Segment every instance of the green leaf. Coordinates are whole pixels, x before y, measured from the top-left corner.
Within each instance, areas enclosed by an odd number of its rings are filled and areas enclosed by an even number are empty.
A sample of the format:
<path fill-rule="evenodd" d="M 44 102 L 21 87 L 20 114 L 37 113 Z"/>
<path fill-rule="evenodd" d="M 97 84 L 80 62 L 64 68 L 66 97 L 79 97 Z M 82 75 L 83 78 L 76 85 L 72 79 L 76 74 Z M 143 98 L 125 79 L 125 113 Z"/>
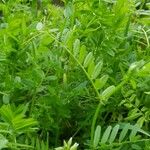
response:
<path fill-rule="evenodd" d="M 55 150 L 64 150 L 64 148 L 62 147 L 57 147 L 59 148 L 55 148 Z"/>
<path fill-rule="evenodd" d="M 65 45 L 69 45 L 69 43 L 72 37 L 72 31 L 70 31 L 67 29 L 66 29 L 63 31 L 62 40 L 64 44 Z"/>
<path fill-rule="evenodd" d="M 145 61 L 144 60 L 140 60 L 140 61 L 132 63 L 129 68 L 128 72 L 129 74 L 133 73 L 131 74 L 135 73 L 139 74 L 139 73 L 141 69 L 141 66 L 142 68 L 145 63 Z"/>
<path fill-rule="evenodd" d="M 112 126 L 108 126 L 103 135 L 101 141 L 101 143 L 105 144 L 107 142 L 110 135 L 111 129 L 112 131 Z"/>
<path fill-rule="evenodd" d="M 6 148 L 8 143 L 8 141 L 4 136 L 0 134 L 0 150 Z"/>
<path fill-rule="evenodd" d="M 95 66 L 94 71 L 92 75 L 92 79 L 96 79 L 98 75 L 99 75 L 103 65 L 103 62 L 101 61 Z"/>
<path fill-rule="evenodd" d="M 10 96 L 8 94 L 4 94 L 6 95 L 3 95 L 3 102 L 4 104 L 8 104 L 10 101 Z"/>
<path fill-rule="evenodd" d="M 113 94 L 115 90 L 115 86 L 113 85 L 111 86 L 110 86 L 102 92 L 101 96 L 102 100 L 107 101 L 112 94 Z"/>
<path fill-rule="evenodd" d="M 132 120 L 136 119 L 142 115 L 142 113 L 140 111 L 139 113 L 131 114 L 132 115 L 124 119 L 127 120 L 130 121 L 128 120 Z"/>
<path fill-rule="evenodd" d="M 142 150 L 142 149 L 139 145 L 135 144 L 132 144 L 131 146 L 132 150 Z"/>
<path fill-rule="evenodd" d="M 137 124 L 140 126 L 138 127 L 142 127 L 144 123 L 145 119 L 143 116 L 139 118 L 137 122 Z"/>
<path fill-rule="evenodd" d="M 67 19 L 71 17 L 73 13 L 73 6 L 71 2 L 67 3 L 67 4 L 65 8 L 64 13 L 65 18 L 67 18 Z"/>
<path fill-rule="evenodd" d="M 75 57 L 78 55 L 80 48 L 80 40 L 78 39 L 76 39 L 73 45 L 73 53 Z"/>
<path fill-rule="evenodd" d="M 131 78 L 130 82 L 133 89 L 136 89 L 137 85 L 136 81 L 132 79 Z"/>
<path fill-rule="evenodd" d="M 99 90 L 104 87 L 107 81 L 109 76 L 107 75 L 103 75 L 100 79 L 96 79 L 94 84 L 97 90 Z"/>
<path fill-rule="evenodd" d="M 137 133 L 139 128 L 138 125 L 134 125 L 133 129 L 132 129 L 129 137 L 131 142 L 133 139 L 134 141 L 134 137 L 135 137 Z"/>
<path fill-rule="evenodd" d="M 46 146 L 44 142 L 45 141 L 41 141 L 41 150 L 46 150 Z"/>
<path fill-rule="evenodd" d="M 36 149 L 39 150 L 41 149 L 40 142 L 38 138 L 36 140 Z"/>
<path fill-rule="evenodd" d="M 136 107 L 135 109 L 132 109 L 128 115 L 130 115 L 126 118 L 124 119 L 126 120 L 133 120 L 137 118 L 143 114 L 140 112 L 139 111 Z"/>
<path fill-rule="evenodd" d="M 92 60 L 88 67 L 88 72 L 89 76 L 91 76 L 94 70 L 95 66 L 94 61 Z"/>
<path fill-rule="evenodd" d="M 128 122 L 123 128 L 123 129 L 120 134 L 119 138 L 119 142 L 123 142 L 122 141 L 125 137 L 126 136 L 128 131 L 130 127 L 130 124 Z"/>
<path fill-rule="evenodd" d="M 84 45 L 82 45 L 80 49 L 79 58 L 79 62 L 82 64 L 84 60 L 86 53 L 86 46 Z"/>
<path fill-rule="evenodd" d="M 25 119 L 15 117 L 17 118 L 13 119 L 12 123 L 13 121 L 13 126 L 14 130 L 19 132 L 20 131 L 25 131 L 31 128 L 32 127 L 37 125 L 37 121 L 35 121 L 35 120 L 31 118 Z"/>
<path fill-rule="evenodd" d="M 57 80 L 57 76 L 52 75 L 47 77 L 46 78 L 47 81 L 52 81 Z"/>
<path fill-rule="evenodd" d="M 150 95 L 150 91 L 146 92 L 144 92 L 145 94 Z"/>
<path fill-rule="evenodd" d="M 10 105 L 3 105 L 0 109 L 0 113 L 2 117 L 2 119 L 6 122 L 11 124 L 13 122 L 11 122 L 14 116 L 14 115 L 11 109 Z"/>
<path fill-rule="evenodd" d="M 130 125 L 130 129 L 132 130 L 136 128 L 137 131 L 149 137 L 150 137 L 150 134 L 147 132 L 141 129 L 138 124 L 134 125 Z"/>
<path fill-rule="evenodd" d="M 84 61 L 84 64 L 83 64 L 85 68 L 88 67 L 88 66 L 91 62 L 93 58 L 93 55 L 91 51 L 86 57 Z"/>
<path fill-rule="evenodd" d="M 74 143 L 73 147 L 72 145 L 70 149 L 71 150 L 77 150 L 77 148 L 79 144 L 78 143 Z"/>
<path fill-rule="evenodd" d="M 149 62 L 145 64 L 140 70 L 138 74 L 140 76 L 146 76 L 150 74 L 150 62 Z"/>
<path fill-rule="evenodd" d="M 97 147 L 100 140 L 101 132 L 101 126 L 98 125 L 95 131 L 93 145 L 95 149 Z"/>
<path fill-rule="evenodd" d="M 17 132 L 19 134 L 31 129 L 31 131 L 33 126 L 34 128 L 37 124 L 37 121 L 33 120 L 35 119 L 29 118 L 25 118 L 24 111 L 24 108 L 23 110 L 22 105 L 20 106 L 17 107 L 19 108 L 16 108 L 12 109 L 14 108 L 10 105 L 4 105 L 0 108 L 0 112 L 1 114 L 2 120 L 8 124 L 9 124 L 10 127 L 13 132 Z M 25 108 L 27 106 L 23 107 Z"/>
<path fill-rule="evenodd" d="M 112 130 L 109 141 L 110 144 L 113 143 L 116 137 L 119 130 L 120 126 L 118 123 Z"/>

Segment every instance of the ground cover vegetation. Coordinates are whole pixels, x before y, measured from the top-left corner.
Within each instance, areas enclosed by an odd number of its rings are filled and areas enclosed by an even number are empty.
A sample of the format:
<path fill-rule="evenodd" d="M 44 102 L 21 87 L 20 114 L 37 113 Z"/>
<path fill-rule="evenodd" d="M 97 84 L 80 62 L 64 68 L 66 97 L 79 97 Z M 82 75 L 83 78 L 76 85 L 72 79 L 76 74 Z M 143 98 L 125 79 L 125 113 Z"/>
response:
<path fill-rule="evenodd" d="M 1 0 L 0 5 L 0 149 L 21 150 L 19 149 L 32 150 L 49 150 L 51 149 L 62 150 L 150 150 L 150 27 L 150 2 L 147 0 L 68 0 L 61 1 L 33 0 Z"/>

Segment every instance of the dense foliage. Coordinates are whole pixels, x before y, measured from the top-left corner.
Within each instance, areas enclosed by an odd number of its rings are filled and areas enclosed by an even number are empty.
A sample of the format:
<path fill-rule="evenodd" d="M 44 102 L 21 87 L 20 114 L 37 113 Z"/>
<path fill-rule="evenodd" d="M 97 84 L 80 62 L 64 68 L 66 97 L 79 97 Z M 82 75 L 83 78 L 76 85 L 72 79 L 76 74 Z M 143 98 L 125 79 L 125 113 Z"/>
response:
<path fill-rule="evenodd" d="M 2 0 L 0 3 L 0 149 L 4 149 L 47 150 L 56 148 L 56 150 L 74 150 L 78 149 L 101 150 L 150 150 L 150 27 L 150 3 L 144 0 L 65 0 L 63 2 L 57 1 L 37 0 Z M 66 142 L 62 143 L 63 140 L 70 140 Z"/>

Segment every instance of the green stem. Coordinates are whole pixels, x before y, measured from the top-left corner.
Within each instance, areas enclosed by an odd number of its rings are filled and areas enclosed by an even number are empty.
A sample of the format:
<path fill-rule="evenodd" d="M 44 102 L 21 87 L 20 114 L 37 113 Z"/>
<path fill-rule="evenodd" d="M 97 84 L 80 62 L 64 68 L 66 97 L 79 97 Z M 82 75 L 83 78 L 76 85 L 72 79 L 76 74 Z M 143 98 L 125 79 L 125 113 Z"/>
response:
<path fill-rule="evenodd" d="M 100 110 L 100 109 L 103 105 L 99 102 L 98 106 L 97 107 L 92 121 L 91 130 L 91 144 L 90 144 L 92 148 L 93 146 L 94 134 L 96 123 Z"/>

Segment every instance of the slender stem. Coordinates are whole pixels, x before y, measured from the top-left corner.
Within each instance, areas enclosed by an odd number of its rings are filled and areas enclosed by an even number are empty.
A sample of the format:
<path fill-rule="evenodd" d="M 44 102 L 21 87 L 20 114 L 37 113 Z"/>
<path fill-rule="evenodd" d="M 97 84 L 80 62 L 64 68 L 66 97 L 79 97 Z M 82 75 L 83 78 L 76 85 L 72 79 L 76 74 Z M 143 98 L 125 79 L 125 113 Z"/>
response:
<path fill-rule="evenodd" d="M 93 117 L 91 128 L 91 144 L 89 144 L 93 147 L 94 134 L 96 123 L 100 110 L 100 109 L 103 105 L 99 102 L 99 103 L 96 109 L 95 113 Z"/>

